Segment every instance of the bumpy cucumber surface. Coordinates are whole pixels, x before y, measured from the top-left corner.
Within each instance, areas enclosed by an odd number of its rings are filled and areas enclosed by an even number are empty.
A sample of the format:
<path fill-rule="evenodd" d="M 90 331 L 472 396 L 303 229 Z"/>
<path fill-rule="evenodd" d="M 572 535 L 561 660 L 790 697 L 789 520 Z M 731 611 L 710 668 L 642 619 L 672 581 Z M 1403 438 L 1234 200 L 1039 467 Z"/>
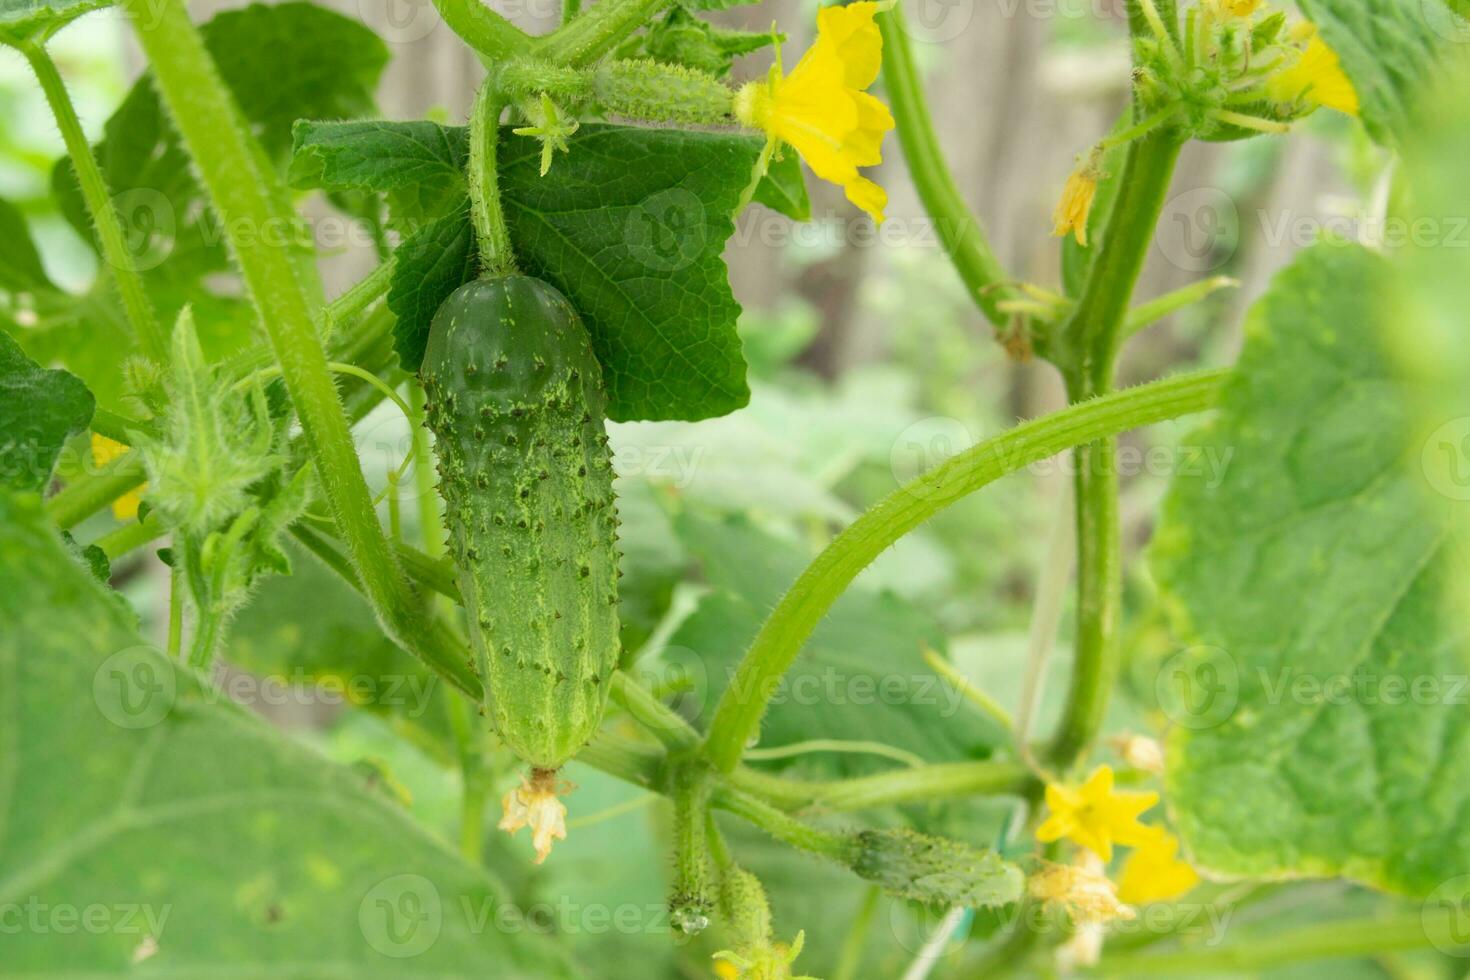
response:
<path fill-rule="evenodd" d="M 618 652 L 616 514 L 601 372 L 580 317 L 557 289 L 531 277 L 511 275 L 473 281 L 454 292 L 434 316 L 420 373 L 428 399 L 427 422 L 434 433 L 451 553 L 457 564 L 491 723 L 513 752 L 536 769 L 556 769 L 586 743 L 601 721 Z"/>

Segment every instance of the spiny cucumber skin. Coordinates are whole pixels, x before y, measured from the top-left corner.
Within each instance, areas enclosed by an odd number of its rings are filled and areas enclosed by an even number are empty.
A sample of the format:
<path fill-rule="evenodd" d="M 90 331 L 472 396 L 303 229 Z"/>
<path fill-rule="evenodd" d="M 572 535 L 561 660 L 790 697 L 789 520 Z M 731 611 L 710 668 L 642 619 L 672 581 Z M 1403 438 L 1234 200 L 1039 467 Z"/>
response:
<path fill-rule="evenodd" d="M 536 769 L 556 769 L 585 745 L 601 721 L 619 652 L 617 524 L 601 371 L 580 318 L 558 290 L 532 277 L 513 275 L 478 280 L 461 287 L 442 304 L 432 323 L 420 375 L 428 398 L 427 421 L 434 434 L 448 531 L 492 725 L 513 752 Z"/>

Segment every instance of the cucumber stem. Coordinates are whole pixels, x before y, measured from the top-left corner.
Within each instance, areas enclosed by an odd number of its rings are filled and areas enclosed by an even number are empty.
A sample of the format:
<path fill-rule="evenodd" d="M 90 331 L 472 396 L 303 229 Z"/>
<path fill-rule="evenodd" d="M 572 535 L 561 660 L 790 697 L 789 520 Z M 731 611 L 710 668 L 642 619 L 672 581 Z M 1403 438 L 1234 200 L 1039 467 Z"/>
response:
<path fill-rule="evenodd" d="M 161 363 L 168 361 L 168 331 L 159 323 L 138 271 L 108 185 L 84 132 L 72 102 L 54 62 L 40 43 L 28 42 L 17 46 L 33 69 L 50 106 L 72 162 L 85 203 L 95 224 L 104 261 L 110 269 L 127 318 L 147 356 Z"/>
<path fill-rule="evenodd" d="M 497 163 L 497 148 L 499 120 L 506 102 L 488 78 L 476 96 L 470 119 L 470 153 L 468 167 L 468 180 L 472 218 L 480 253 L 480 276 L 484 278 L 513 274 L 516 270 L 514 255 L 499 198 Z"/>

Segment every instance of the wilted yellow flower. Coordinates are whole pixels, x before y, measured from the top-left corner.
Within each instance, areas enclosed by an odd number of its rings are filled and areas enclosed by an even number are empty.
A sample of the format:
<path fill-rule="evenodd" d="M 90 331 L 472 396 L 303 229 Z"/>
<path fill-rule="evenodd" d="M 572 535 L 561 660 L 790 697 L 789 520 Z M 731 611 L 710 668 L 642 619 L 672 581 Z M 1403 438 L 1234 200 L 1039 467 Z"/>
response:
<path fill-rule="evenodd" d="M 1304 31 L 1309 37 L 1306 47 L 1294 62 L 1268 79 L 1266 86 L 1268 96 L 1278 102 L 1289 103 L 1304 102 L 1316 106 L 1323 106 L 1354 116 L 1358 116 L 1360 107 L 1358 94 L 1350 81 L 1343 71 L 1337 54 L 1323 41 L 1314 28 Z"/>
<path fill-rule="evenodd" d="M 1180 842 L 1177 838 L 1160 827 L 1152 840 L 1142 845 L 1130 855 L 1124 864 L 1120 877 L 1119 894 L 1124 901 L 1137 904 L 1172 900 L 1183 896 L 1200 883 L 1200 877 L 1193 867 L 1179 857 Z"/>
<path fill-rule="evenodd" d="M 882 37 L 873 17 L 892 4 L 864 1 L 822 9 L 818 14 L 818 38 L 789 75 L 783 75 L 778 61 L 765 81 L 747 83 L 735 96 L 735 116 L 743 125 L 765 132 L 770 139 L 791 144 L 818 177 L 843 187 L 848 199 L 881 223 L 888 196 L 880 186 L 859 174 L 858 169 L 881 163 L 881 142 L 895 123 L 884 103 L 864 90 L 875 81 L 881 64 Z"/>
<path fill-rule="evenodd" d="M 1132 733 L 1127 733 L 1109 739 L 1109 744 L 1120 757 L 1130 766 L 1136 769 L 1156 775 L 1163 775 L 1165 768 L 1164 747 L 1155 739 Z"/>
<path fill-rule="evenodd" d="M 130 447 L 95 432 L 91 436 L 91 449 L 94 465 L 101 467 L 128 452 Z M 145 484 L 114 500 L 112 504 L 112 511 L 115 518 L 121 521 L 130 521 L 136 519 L 144 491 L 147 489 Z"/>
<path fill-rule="evenodd" d="M 536 769 L 531 778 L 506 794 L 502 799 L 503 815 L 497 827 L 513 834 L 523 827 L 530 827 L 537 856 L 534 863 L 541 864 L 551 852 L 554 839 L 565 840 L 567 835 L 565 821 L 567 807 L 558 800 L 555 773 Z"/>
<path fill-rule="evenodd" d="M 1070 233 L 1074 235 L 1078 244 L 1085 247 L 1088 243 L 1087 228 L 1090 213 L 1097 193 L 1099 180 L 1104 176 L 1101 169 L 1102 149 L 1098 147 L 1093 149 L 1069 177 L 1060 200 L 1054 212 L 1054 237 L 1064 237 Z"/>
<path fill-rule="evenodd" d="M 1065 909 L 1076 923 L 1104 922 L 1114 919 L 1133 919 L 1135 911 L 1121 902 L 1115 885 L 1103 874 L 1101 862 L 1091 855 L 1083 855 L 1082 861 L 1074 865 L 1047 863 L 1027 880 L 1027 892 L 1033 899 Z"/>
<path fill-rule="evenodd" d="M 1044 792 L 1050 815 L 1035 832 L 1039 841 L 1050 842 L 1066 838 L 1098 855 L 1105 862 L 1111 860 L 1113 843 L 1134 846 L 1144 844 L 1151 839 L 1153 831 L 1138 820 L 1138 816 L 1158 802 L 1158 793 L 1114 790 L 1114 772 L 1110 766 L 1104 765 L 1097 768 L 1080 789 L 1058 784 L 1048 784 Z"/>

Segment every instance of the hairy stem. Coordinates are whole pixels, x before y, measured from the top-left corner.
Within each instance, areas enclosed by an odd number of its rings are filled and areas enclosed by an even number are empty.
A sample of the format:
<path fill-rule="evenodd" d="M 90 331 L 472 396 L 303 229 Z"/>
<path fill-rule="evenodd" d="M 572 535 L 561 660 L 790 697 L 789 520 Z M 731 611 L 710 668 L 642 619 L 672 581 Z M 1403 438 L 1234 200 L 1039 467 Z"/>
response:
<path fill-rule="evenodd" d="M 1003 326 L 1010 317 L 998 307 L 1015 292 L 1006 285 L 1008 278 L 990 247 L 981 223 L 965 203 L 944 158 L 922 91 L 922 85 L 900 7 L 895 7 L 876 16 L 883 38 L 883 82 L 892 105 L 898 138 L 919 197 L 935 226 L 941 241 L 974 303 L 994 325 Z"/>
<path fill-rule="evenodd" d="M 726 787 L 719 787 L 713 795 L 712 802 L 718 808 L 747 820 L 783 843 L 836 861 L 845 865 L 850 863 L 853 856 L 853 844 L 847 836 L 823 830 L 799 820 L 751 795 Z"/>
<path fill-rule="evenodd" d="M 1062 327 L 1053 357 L 1066 379 L 1070 400 L 1081 403 L 1112 391 L 1117 353 L 1124 336 L 1129 304 L 1153 237 L 1182 144 L 1172 131 L 1162 130 L 1130 144 L 1117 197 L 1078 304 Z M 1121 539 L 1114 437 L 1110 436 L 1078 447 L 1075 470 L 1078 588 L 1074 670 L 1065 711 L 1050 751 L 1050 758 L 1062 771 L 1071 767 L 1086 750 L 1101 727 L 1119 667 L 1118 635 L 1122 602 Z"/>
<path fill-rule="evenodd" d="M 812 562 L 783 597 L 761 629 L 718 703 L 706 742 L 709 757 L 722 772 L 732 772 L 748 742 L 756 735 L 767 701 L 813 629 L 855 577 L 891 544 L 938 512 L 998 478 L 1064 450 L 1145 425 L 1200 411 L 1213 405 L 1226 372 L 1210 371 L 1177 377 L 1097 399 L 1016 427 L 1003 435 L 973 447 L 889 495 L 857 519 Z"/>
<path fill-rule="evenodd" d="M 536 56 L 558 63 L 572 65 L 588 65 L 613 50 L 619 43 L 650 22 L 655 15 L 672 4 L 671 0 L 602 0 L 535 45 Z"/>
<path fill-rule="evenodd" d="M 470 125 L 470 152 L 468 164 L 468 178 L 472 220 L 478 244 L 481 276 L 507 275 L 515 271 L 515 259 L 499 196 L 497 164 L 497 146 L 500 118 L 504 105 L 491 80 L 487 79 L 478 92 L 471 114 Z"/>
<path fill-rule="evenodd" d="M 40 43 L 29 42 L 18 45 L 40 82 L 72 161 L 87 208 L 96 226 L 103 259 L 110 269 L 128 319 L 146 356 L 165 364 L 168 358 L 167 333 L 158 321 L 129 248 L 107 184 L 84 133 L 72 102 L 54 62 Z"/>
<path fill-rule="evenodd" d="M 62 530 L 69 530 L 145 482 L 147 477 L 141 455 L 135 451 L 117 457 L 105 464 L 94 474 L 86 475 L 70 483 L 46 501 L 45 510 L 50 519 Z"/>
<path fill-rule="evenodd" d="M 869 776 L 827 781 L 802 781 L 740 768 L 727 777 L 729 784 L 788 810 L 852 811 L 906 803 L 914 803 L 983 795 L 1021 795 L 1035 782 L 1032 773 L 1020 763 L 978 761 L 936 764 L 894 770 Z"/>
<path fill-rule="evenodd" d="M 695 748 L 699 743 L 699 735 L 682 717 L 665 705 L 647 689 L 622 671 L 614 671 L 609 696 L 643 727 L 652 734 L 672 752 L 680 752 Z"/>
<path fill-rule="evenodd" d="M 98 539 L 95 543 L 111 561 L 162 536 L 166 531 L 157 518 L 156 514 L 150 513 L 146 520 L 130 522 Z"/>
<path fill-rule="evenodd" d="M 190 152 L 202 182 L 229 235 L 244 283 L 265 325 L 328 502 L 346 541 L 348 556 L 387 635 L 429 660 L 438 652 L 377 519 L 351 436 L 349 424 L 319 341 L 311 309 L 289 253 L 255 232 L 273 225 L 279 205 L 275 176 L 258 166 L 259 153 L 237 121 L 239 115 L 181 0 L 129 0 L 124 4 L 152 68 L 160 95 Z"/>
<path fill-rule="evenodd" d="M 711 861 L 708 834 L 708 821 L 711 775 L 699 760 L 693 759 L 678 766 L 672 777 L 670 794 L 674 804 L 672 849 L 674 868 L 670 899 L 671 920 L 676 928 L 687 934 L 698 934 L 708 923 L 708 915 L 714 903 L 714 894 L 709 872 Z"/>
<path fill-rule="evenodd" d="M 479 54 L 487 60 L 498 61 L 526 51 L 533 39 L 501 15 L 478 0 L 434 0 L 435 7 L 447 25 Z"/>

